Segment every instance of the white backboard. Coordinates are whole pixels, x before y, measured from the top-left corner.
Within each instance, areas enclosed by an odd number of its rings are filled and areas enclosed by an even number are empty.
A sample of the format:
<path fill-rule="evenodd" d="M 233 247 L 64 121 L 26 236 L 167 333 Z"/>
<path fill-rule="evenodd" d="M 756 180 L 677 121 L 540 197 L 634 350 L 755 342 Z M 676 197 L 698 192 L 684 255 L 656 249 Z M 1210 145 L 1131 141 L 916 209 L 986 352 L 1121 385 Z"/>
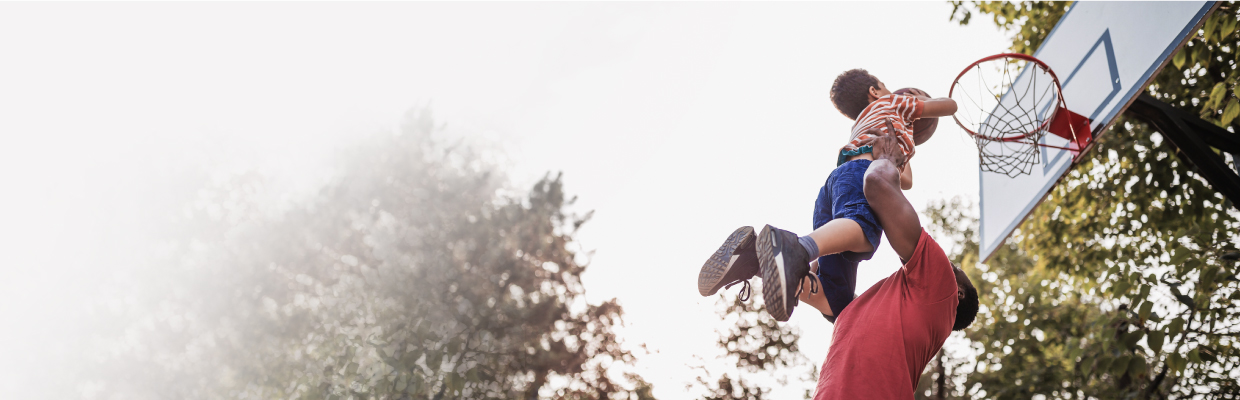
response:
<path fill-rule="evenodd" d="M 1215 7 L 1215 2 L 1192 1 L 1188 2 L 1076 2 L 1050 33 L 1034 56 L 1047 64 L 1059 78 L 1067 108 L 1090 119 L 1091 135 L 1096 139 L 1148 84 Z M 1074 160 L 1068 150 L 1040 147 L 1040 159 L 1031 174 L 1012 177 L 991 172 L 980 171 L 980 256 L 984 261 L 1004 242 L 1068 170 Z M 1066 147 L 1069 141 L 1054 135 L 1046 135 L 1043 140 L 1050 145 Z"/>

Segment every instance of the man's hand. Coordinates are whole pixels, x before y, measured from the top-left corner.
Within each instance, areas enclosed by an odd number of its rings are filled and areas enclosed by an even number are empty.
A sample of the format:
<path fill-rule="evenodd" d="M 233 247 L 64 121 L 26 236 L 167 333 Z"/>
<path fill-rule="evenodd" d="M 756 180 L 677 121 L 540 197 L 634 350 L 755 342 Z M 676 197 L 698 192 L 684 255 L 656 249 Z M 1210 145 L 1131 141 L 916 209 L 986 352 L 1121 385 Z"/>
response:
<path fill-rule="evenodd" d="M 919 89 L 914 88 L 910 88 L 909 91 L 912 96 L 923 101 L 931 99 L 931 97 L 925 92 Z"/>
<path fill-rule="evenodd" d="M 907 161 L 907 157 L 900 142 L 895 136 L 877 129 L 871 129 L 864 132 L 873 137 L 863 142 L 860 145 L 871 145 L 873 156 L 875 160 L 889 160 L 902 170 Z"/>

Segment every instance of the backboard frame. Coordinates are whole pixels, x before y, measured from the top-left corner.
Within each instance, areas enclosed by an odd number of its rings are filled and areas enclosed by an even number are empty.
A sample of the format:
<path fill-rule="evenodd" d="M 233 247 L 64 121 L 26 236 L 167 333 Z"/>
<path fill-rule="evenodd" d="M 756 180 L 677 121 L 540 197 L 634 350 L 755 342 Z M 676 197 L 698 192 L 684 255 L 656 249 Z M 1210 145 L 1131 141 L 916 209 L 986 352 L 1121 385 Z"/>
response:
<path fill-rule="evenodd" d="M 1172 56 L 1184 46 L 1202 26 L 1206 20 L 1219 6 L 1219 2 L 1190 2 L 1183 3 L 1144 5 L 1149 6 L 1185 7 L 1189 4 L 1198 5 L 1192 17 L 1183 23 L 1183 27 L 1151 65 L 1143 71 L 1139 79 L 1135 79 L 1139 84 L 1129 86 L 1127 93 L 1121 93 L 1123 88 L 1121 84 L 1110 27 L 1106 28 L 1080 60 L 1063 79 L 1062 84 L 1066 89 L 1096 51 L 1102 51 L 1112 78 L 1112 91 L 1092 110 L 1072 110 L 1085 116 L 1092 122 L 1099 122 L 1097 126 L 1089 131 L 1088 145 L 1068 160 L 1060 160 L 1065 152 L 1060 150 L 1052 157 L 1045 147 L 1041 148 L 1045 172 L 1042 177 L 1055 176 L 1034 191 L 1035 195 L 999 231 L 987 235 L 987 207 L 986 172 L 979 168 L 979 205 L 981 213 L 979 252 L 982 262 L 987 262 L 994 253 L 1029 216 L 1034 208 L 1044 201 L 1051 190 L 1061 182 L 1071 167 L 1091 153 L 1098 138 L 1110 129 L 1117 119 L 1146 89 L 1154 78 L 1171 60 Z M 1077 1 L 1065 14 L 1051 31 L 1033 56 L 1039 59 L 1045 50 L 1057 42 L 1053 41 L 1066 23 L 1084 23 L 1092 21 L 1079 22 L 1072 19 L 1073 13 L 1085 7 L 1115 7 L 1115 3 L 1107 4 Z M 1101 116 L 1113 99 L 1122 94 L 1123 102 Z M 1006 204 L 1008 210 L 1022 206 Z M 1061 69 L 1055 73 L 1061 75 L 1066 72 Z M 1186 8 L 1182 12 L 1192 11 Z"/>

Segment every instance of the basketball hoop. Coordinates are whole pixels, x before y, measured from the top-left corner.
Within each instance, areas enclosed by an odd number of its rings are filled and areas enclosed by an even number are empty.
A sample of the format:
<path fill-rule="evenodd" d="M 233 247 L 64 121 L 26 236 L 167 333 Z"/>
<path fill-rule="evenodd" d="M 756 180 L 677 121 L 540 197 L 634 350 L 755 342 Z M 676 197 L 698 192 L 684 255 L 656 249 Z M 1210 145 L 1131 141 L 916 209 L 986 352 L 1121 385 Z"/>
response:
<path fill-rule="evenodd" d="M 1077 155 L 1089 142 L 1089 119 L 1067 110 L 1058 78 L 1046 64 L 1030 55 L 1007 53 L 983 58 L 971 64 L 955 78 L 948 95 L 957 102 L 958 110 L 952 117 L 975 141 L 979 150 L 979 162 L 982 170 L 1013 176 L 1031 173 L 1033 166 L 1041 161 L 1038 146 L 1068 150 Z M 1068 139 L 1067 147 L 1046 144 L 1044 137 L 1047 132 Z"/>

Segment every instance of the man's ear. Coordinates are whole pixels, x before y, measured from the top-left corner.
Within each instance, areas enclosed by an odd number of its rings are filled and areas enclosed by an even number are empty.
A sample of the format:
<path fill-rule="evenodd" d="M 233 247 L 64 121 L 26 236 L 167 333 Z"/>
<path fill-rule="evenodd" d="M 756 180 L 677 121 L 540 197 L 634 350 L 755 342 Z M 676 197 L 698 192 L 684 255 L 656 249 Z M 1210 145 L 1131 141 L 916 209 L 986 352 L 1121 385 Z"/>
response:
<path fill-rule="evenodd" d="M 965 297 L 965 292 L 963 288 L 960 288 L 958 285 L 958 300 L 963 300 Z"/>
<path fill-rule="evenodd" d="M 872 102 L 876 100 L 881 97 L 878 91 L 880 89 L 876 86 L 870 86 L 867 93 L 869 102 Z"/>

